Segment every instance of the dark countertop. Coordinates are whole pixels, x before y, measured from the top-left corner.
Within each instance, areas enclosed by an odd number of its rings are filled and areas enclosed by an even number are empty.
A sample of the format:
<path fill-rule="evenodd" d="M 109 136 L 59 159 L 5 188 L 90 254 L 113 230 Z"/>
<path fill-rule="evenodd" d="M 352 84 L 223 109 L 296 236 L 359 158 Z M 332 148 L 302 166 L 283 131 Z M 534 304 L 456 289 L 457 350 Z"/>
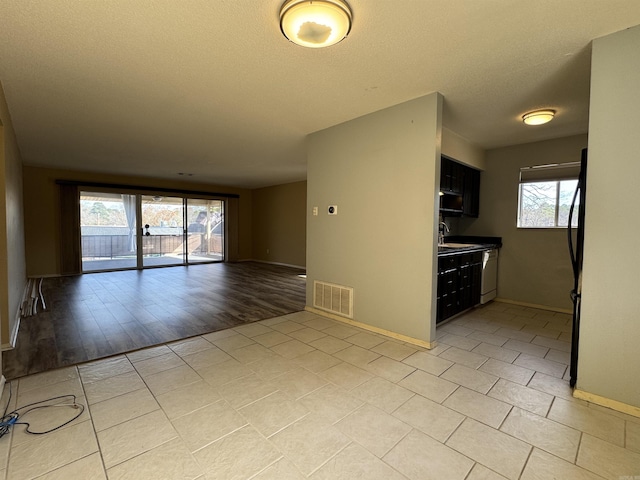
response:
<path fill-rule="evenodd" d="M 466 253 L 473 253 L 473 252 L 490 250 L 496 248 L 495 245 L 487 244 L 475 244 L 468 247 L 448 247 L 438 246 L 438 257 L 441 257 L 455 255 Z"/>
<path fill-rule="evenodd" d="M 502 246 L 501 237 L 475 236 L 458 236 L 454 235 L 445 237 L 445 244 L 469 244 L 469 246 L 458 246 L 454 247 L 438 246 L 438 257 L 448 256 L 466 253 L 470 253 L 480 251 L 484 251 L 499 248 Z"/>
<path fill-rule="evenodd" d="M 493 236 L 475 236 L 453 235 L 445 236 L 445 243 L 455 243 L 478 244 L 483 244 L 494 245 L 496 249 L 502 247 L 502 238 Z"/>

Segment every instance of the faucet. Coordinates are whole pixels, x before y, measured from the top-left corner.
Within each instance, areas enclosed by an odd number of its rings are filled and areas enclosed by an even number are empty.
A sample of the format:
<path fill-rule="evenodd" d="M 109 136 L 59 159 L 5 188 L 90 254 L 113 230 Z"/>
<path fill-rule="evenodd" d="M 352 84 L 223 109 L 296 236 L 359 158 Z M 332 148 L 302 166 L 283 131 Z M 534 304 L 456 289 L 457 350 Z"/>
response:
<path fill-rule="evenodd" d="M 445 231 L 445 229 L 448 234 L 450 230 L 447 224 L 443 221 L 439 223 L 438 243 L 439 245 L 444 244 Z"/>

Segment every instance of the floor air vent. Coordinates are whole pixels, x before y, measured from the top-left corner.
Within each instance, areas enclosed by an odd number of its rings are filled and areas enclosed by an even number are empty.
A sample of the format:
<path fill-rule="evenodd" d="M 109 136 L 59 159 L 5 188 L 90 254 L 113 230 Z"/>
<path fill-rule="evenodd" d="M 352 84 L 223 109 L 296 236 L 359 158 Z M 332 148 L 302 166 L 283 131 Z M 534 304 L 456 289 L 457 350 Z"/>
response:
<path fill-rule="evenodd" d="M 353 288 L 318 281 L 314 281 L 314 307 L 334 313 L 349 318 L 353 318 Z"/>

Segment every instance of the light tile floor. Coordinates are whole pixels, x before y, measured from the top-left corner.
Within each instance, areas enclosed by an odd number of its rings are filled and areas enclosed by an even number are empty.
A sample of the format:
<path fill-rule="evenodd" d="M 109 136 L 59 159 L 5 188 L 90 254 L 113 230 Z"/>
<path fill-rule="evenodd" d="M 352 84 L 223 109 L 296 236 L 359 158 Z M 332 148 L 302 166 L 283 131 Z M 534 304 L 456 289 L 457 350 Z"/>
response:
<path fill-rule="evenodd" d="M 17 479 L 320 479 L 525 479 L 640 479 L 640 419 L 574 399 L 567 382 L 570 316 L 494 302 L 437 328 L 439 347 L 429 351 L 309 313 L 301 312 L 90 363 L 29 376 L 12 382 L 10 409 L 57 395 L 74 394 L 88 407 L 81 417 L 60 430 L 41 436 L 28 435 L 21 424 L 0 439 L 0 478 Z M 22 418 L 37 429 L 45 430 L 71 417 L 76 411 L 66 407 L 35 411 Z M 8 385 L 2 396 L 3 407 L 8 401 Z"/>

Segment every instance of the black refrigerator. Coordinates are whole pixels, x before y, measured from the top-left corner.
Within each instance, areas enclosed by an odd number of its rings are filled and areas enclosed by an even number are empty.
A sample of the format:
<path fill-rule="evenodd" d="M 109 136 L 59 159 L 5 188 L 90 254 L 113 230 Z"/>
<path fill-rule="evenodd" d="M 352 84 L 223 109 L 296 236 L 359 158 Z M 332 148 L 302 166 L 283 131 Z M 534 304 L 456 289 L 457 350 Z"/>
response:
<path fill-rule="evenodd" d="M 587 159 L 587 149 L 582 149 L 580 172 L 576 189 L 570 209 L 568 223 L 568 242 L 574 278 L 574 284 L 570 294 L 573 304 L 572 335 L 570 373 L 570 386 L 574 387 L 577 381 L 577 374 L 578 352 L 580 328 L 580 314 L 582 287 L 582 276 L 584 233 L 586 189 Z M 576 208 L 577 208 L 577 228 L 575 234 L 575 244 L 573 236 L 572 226 Z"/>

